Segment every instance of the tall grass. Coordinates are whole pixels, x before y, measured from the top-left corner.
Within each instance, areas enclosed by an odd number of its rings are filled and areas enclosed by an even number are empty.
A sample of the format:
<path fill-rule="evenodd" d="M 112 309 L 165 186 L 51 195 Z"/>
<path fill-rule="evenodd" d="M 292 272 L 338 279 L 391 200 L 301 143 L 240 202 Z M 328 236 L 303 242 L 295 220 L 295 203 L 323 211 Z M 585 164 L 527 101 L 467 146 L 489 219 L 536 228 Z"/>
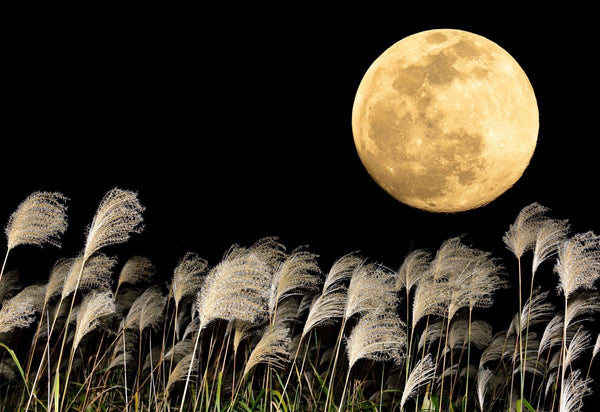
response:
<path fill-rule="evenodd" d="M 140 233 L 143 209 L 132 192 L 115 189 L 106 195 L 87 233 L 85 249 L 72 258 L 58 257 L 44 285 L 20 280 L 16 270 L 6 271 L 0 281 L 0 411 L 99 410 L 155 411 L 352 410 L 441 411 L 582 410 L 593 388 L 591 372 L 600 350 L 598 331 L 600 256 L 599 237 L 591 232 L 569 235 L 568 222 L 547 217 L 549 209 L 537 204 L 525 207 L 502 239 L 517 259 L 516 273 L 509 272 L 497 256 L 467 245 L 461 237 L 450 238 L 433 251 L 421 249 L 408 253 L 396 271 L 355 252 L 340 257 L 328 269 L 319 264 L 319 256 L 304 247 L 290 251 L 274 237 L 261 239 L 249 246 L 233 245 L 214 266 L 194 252 L 187 252 L 174 268 L 170 284 L 154 283 L 156 269 L 149 258 L 135 255 L 121 262 L 100 250 L 127 241 L 132 233 Z M 29 197 L 9 219 L 7 252 L 18 244 L 57 245 L 65 220 L 62 195 L 55 195 L 57 221 L 48 222 L 27 216 L 28 205 Z M 494 302 L 499 291 L 507 295 L 508 279 L 517 279 L 519 289 L 511 302 Z M 492 323 L 487 320 L 490 310 L 499 310 L 505 318 Z M 551 277 L 555 288 L 536 280 Z M 529 270 L 522 263 L 529 258 L 533 261 Z M 24 233 L 35 233 L 31 241 Z"/>

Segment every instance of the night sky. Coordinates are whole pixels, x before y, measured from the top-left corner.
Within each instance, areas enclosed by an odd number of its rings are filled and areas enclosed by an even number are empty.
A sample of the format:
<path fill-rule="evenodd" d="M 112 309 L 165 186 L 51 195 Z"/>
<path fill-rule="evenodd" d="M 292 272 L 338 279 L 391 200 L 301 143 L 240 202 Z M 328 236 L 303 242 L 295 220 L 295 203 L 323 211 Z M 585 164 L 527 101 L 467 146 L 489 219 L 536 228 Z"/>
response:
<path fill-rule="evenodd" d="M 598 70 L 595 62 L 599 38 L 584 9 L 524 8 L 500 4 L 484 9 L 438 8 L 428 3 L 420 10 L 383 6 L 369 1 L 359 8 L 235 6 L 231 4 L 191 9 L 130 9 L 30 10 L 7 15 L 2 53 L 2 198 L 0 216 L 4 221 L 23 199 L 35 190 L 60 191 L 69 197 L 69 226 L 62 249 L 19 246 L 9 258 L 7 269 L 18 269 L 27 277 L 46 277 L 56 258 L 74 256 L 83 248 L 85 230 L 105 192 L 114 187 L 137 191 L 145 208 L 145 231 L 126 244 L 106 249 L 122 262 L 135 253 L 149 257 L 156 265 L 161 276 L 167 278 L 187 251 L 195 252 L 215 265 L 232 243 L 249 245 L 263 236 L 277 236 L 290 250 L 303 244 L 319 255 L 324 270 L 338 257 L 355 250 L 396 270 L 408 252 L 421 247 L 434 252 L 445 239 L 464 234 L 464 242 L 505 259 L 509 273 L 515 270 L 501 237 L 523 207 L 535 201 L 552 209 L 550 216 L 570 220 L 574 231 L 600 230 L 598 211 Z M 536 94 L 541 119 L 537 149 L 525 174 L 509 191 L 484 208 L 457 214 L 432 214 L 401 204 L 380 188 L 365 171 L 355 150 L 351 127 L 351 113 L 355 92 L 368 66 L 387 48 L 408 35 L 437 27 L 467 30 L 494 41 L 510 53 L 527 73 Z M 554 286 L 556 278 L 549 265 L 544 269 Z"/>

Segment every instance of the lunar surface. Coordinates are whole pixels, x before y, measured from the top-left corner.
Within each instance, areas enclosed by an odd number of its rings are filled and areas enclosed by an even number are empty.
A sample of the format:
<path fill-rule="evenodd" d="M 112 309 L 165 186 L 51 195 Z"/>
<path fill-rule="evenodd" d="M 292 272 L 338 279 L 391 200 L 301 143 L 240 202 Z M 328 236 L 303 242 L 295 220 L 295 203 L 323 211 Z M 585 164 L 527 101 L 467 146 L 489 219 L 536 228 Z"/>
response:
<path fill-rule="evenodd" d="M 535 149 L 539 125 L 538 109 L 533 89 L 526 75 L 517 62 L 497 44 L 481 36 L 461 30 L 439 29 L 414 34 L 397 42 L 376 59 L 366 72 L 357 90 L 352 113 L 352 126 L 355 144 L 361 161 L 374 180 L 397 200 L 414 207 L 433 212 L 459 212 L 483 206 L 494 200 L 508 189 L 520 178 L 527 167 Z"/>

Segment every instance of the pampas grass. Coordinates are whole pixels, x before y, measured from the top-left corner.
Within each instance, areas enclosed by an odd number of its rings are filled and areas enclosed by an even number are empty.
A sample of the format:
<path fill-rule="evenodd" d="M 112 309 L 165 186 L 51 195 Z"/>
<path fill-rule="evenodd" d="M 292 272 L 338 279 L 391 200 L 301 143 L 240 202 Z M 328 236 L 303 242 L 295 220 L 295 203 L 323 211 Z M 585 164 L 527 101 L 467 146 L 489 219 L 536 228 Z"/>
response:
<path fill-rule="evenodd" d="M 200 290 L 205 281 L 204 276 L 208 268 L 208 262 L 194 253 L 188 252 L 179 262 L 174 271 L 171 287 L 171 292 L 177 309 L 181 301 L 184 297 L 197 294 Z"/>
<path fill-rule="evenodd" d="M 83 337 L 98 327 L 102 319 L 103 318 L 113 314 L 115 311 L 115 305 L 113 296 L 111 292 L 92 293 L 84 298 L 77 312 L 76 321 L 76 327 L 73 342 L 73 351 L 78 347 Z"/>
<path fill-rule="evenodd" d="M 66 206 L 67 198 L 59 192 L 34 192 L 25 199 L 11 215 L 5 228 L 5 233 L 7 240 L 7 250 L 0 274 L 0 282 L 2 278 L 9 253 L 16 246 L 27 244 L 41 246 L 48 244 L 57 247 L 61 247 L 61 238 L 67 228 Z"/>
<path fill-rule="evenodd" d="M 124 284 L 133 285 L 142 282 L 146 282 L 150 281 L 154 274 L 156 269 L 152 263 L 148 258 L 141 256 L 133 256 L 126 261 L 120 272 L 117 284 L 117 290 L 114 294 L 118 294 L 120 287 Z"/>
<path fill-rule="evenodd" d="M 17 328 L 27 328 L 34 322 L 38 314 L 42 310 L 44 298 L 46 291 L 46 285 L 33 285 L 27 287 L 10 299 L 4 302 L 0 310 L 0 333 L 9 332 Z"/>
<path fill-rule="evenodd" d="M 266 327 L 262 336 L 252 351 L 244 369 L 243 376 L 246 376 L 253 368 L 262 363 L 267 364 L 272 367 L 281 369 L 289 360 L 291 340 L 290 329 L 283 325 L 274 328 Z"/>
<path fill-rule="evenodd" d="M 411 372 L 409 376 L 403 391 L 400 404 L 400 408 L 404 408 L 405 403 L 411 398 L 414 397 L 418 389 L 429 382 L 435 375 L 435 370 L 436 368 L 432 361 L 431 354 L 428 354 L 427 356 L 418 362 Z"/>
<path fill-rule="evenodd" d="M 15 272 L 7 272 L 0 284 L 0 341 L 0 402 L 0 409 L 154 410 L 161 412 L 172 410 L 336 410 L 332 402 L 340 402 L 339 410 L 494 410 L 578 410 L 591 390 L 590 372 L 600 347 L 596 329 L 600 300 L 596 287 L 599 256 L 598 237 L 590 232 L 568 237 L 568 222 L 547 217 L 548 209 L 534 203 L 524 209 L 504 236 L 505 245 L 520 260 L 529 251 L 532 255 L 530 292 L 515 311 L 505 301 L 495 302 L 497 291 L 507 285 L 505 266 L 490 253 L 466 245 L 460 237 L 449 238 L 433 253 L 421 248 L 406 254 L 397 272 L 354 252 L 340 257 L 323 273 L 317 255 L 304 246 L 289 251 L 276 237 L 265 237 L 248 246 L 233 245 L 214 266 L 190 251 L 176 264 L 170 284 L 160 284 L 150 259 L 137 255 L 122 260 L 106 255 L 103 247 L 114 246 L 142 228 L 136 194 L 115 189 L 104 198 L 88 231 L 85 249 L 75 257 L 56 260 L 46 285 L 19 285 Z M 553 264 L 558 277 L 558 291 L 566 303 L 559 311 L 553 301 L 558 294 L 544 282 L 534 288 L 534 278 L 552 272 Z M 497 325 L 482 319 L 491 308 L 497 316 Z M 68 364 L 60 361 L 67 341 L 70 347 Z M 339 355 L 343 343 L 347 356 Z M 28 367 L 18 368 L 26 358 Z"/>

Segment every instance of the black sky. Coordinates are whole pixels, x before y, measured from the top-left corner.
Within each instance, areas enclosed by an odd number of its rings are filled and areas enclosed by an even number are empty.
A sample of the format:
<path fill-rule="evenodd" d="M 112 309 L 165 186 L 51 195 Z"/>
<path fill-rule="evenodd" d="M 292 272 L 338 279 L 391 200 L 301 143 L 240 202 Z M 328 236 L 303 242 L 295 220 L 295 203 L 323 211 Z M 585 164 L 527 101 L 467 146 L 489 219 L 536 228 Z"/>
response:
<path fill-rule="evenodd" d="M 522 207 L 536 201 L 552 209 L 551 216 L 570 220 L 575 231 L 600 230 L 598 214 L 598 68 L 594 60 L 598 50 L 598 36 L 585 11 L 569 6 L 554 9 L 501 5 L 472 9 L 454 5 L 442 10 L 429 3 L 419 10 L 366 2 L 359 8 L 237 6 L 232 4 L 191 9 L 163 8 L 18 11 L 8 14 L 2 57 L 2 197 L 0 217 L 5 219 L 27 195 L 36 190 L 57 190 L 70 197 L 70 225 L 63 250 L 19 247 L 7 265 L 30 274 L 47 272 L 58 257 L 75 255 L 83 247 L 84 231 L 104 193 L 112 187 L 135 190 L 146 209 L 146 230 L 127 244 L 108 250 L 123 260 L 133 254 L 147 255 L 167 277 L 184 253 L 192 250 L 215 264 L 232 243 L 248 245 L 263 236 L 276 235 L 290 249 L 304 244 L 320 255 L 323 268 L 347 252 L 356 250 L 395 269 L 411 249 L 426 248 L 434 252 L 445 239 L 465 233 L 465 242 L 507 258 L 501 237 Z M 522 179 L 496 201 L 480 209 L 453 215 L 425 213 L 401 204 L 380 189 L 363 168 L 353 145 L 351 113 L 355 91 L 367 67 L 387 48 L 409 34 L 436 28 L 453 28 L 475 32 L 499 44 L 519 62 L 534 86 L 540 113 L 540 131 L 536 152 Z"/>

